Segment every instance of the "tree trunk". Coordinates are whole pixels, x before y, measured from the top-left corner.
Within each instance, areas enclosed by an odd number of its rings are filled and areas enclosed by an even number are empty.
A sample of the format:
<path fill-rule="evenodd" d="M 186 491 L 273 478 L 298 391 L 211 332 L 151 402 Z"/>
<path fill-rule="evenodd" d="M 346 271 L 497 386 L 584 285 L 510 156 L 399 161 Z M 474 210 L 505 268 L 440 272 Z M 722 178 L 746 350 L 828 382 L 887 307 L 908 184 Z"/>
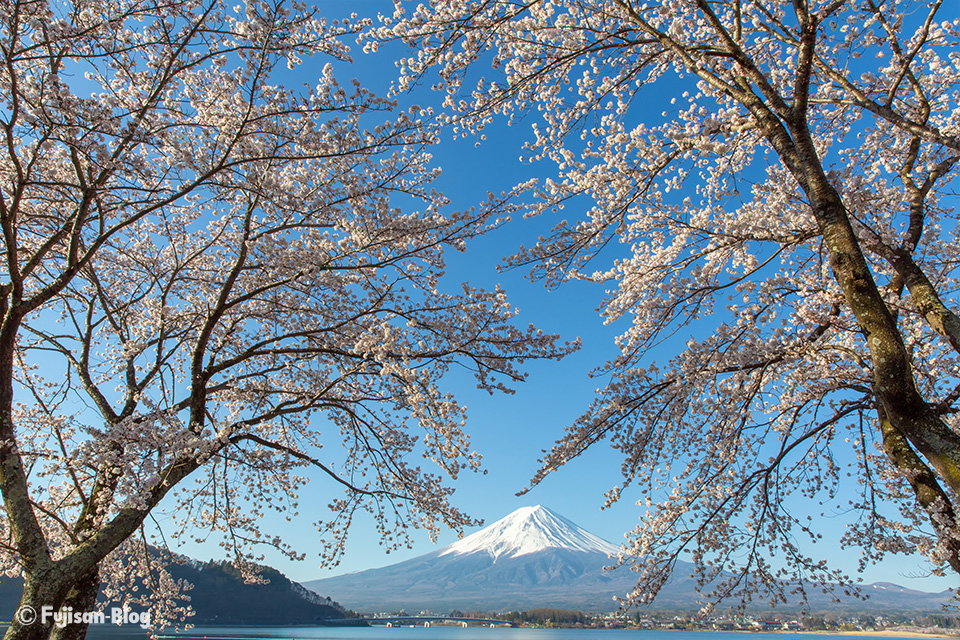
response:
<path fill-rule="evenodd" d="M 807 195 L 827 251 L 832 271 L 862 331 L 872 358 L 874 391 L 885 451 L 891 463 L 911 485 L 919 504 L 929 515 L 944 550 L 943 556 L 953 569 L 960 571 L 960 534 L 957 530 L 957 514 L 950 496 L 960 495 L 960 439 L 933 409 L 917 388 L 912 363 L 895 318 L 881 295 L 840 195 L 828 180 L 804 118 L 800 117 L 785 124 L 790 131 L 787 137 L 777 122 L 768 125 L 766 135 Z M 960 331 L 952 317 L 942 311 L 929 294 L 918 302 L 934 329 L 949 339 L 952 332 Z M 918 274 L 910 273 L 912 288 L 927 292 Z M 910 265 L 902 259 L 901 270 Z"/>
<path fill-rule="evenodd" d="M 71 581 L 55 575 L 56 569 L 52 569 L 44 575 L 28 576 L 25 580 L 24 588 L 18 608 L 4 636 L 4 640 L 49 640 L 55 622 L 54 613 L 60 610 L 70 586 Z"/>
<path fill-rule="evenodd" d="M 840 198 L 831 188 L 819 206 L 816 198 L 811 198 L 829 254 L 833 271 L 864 334 L 873 360 L 874 391 L 886 418 L 934 469 L 941 480 L 956 494 L 960 494 L 960 439 L 931 408 L 917 389 L 911 361 L 896 323 L 881 296 L 861 251 Z M 910 475 L 914 470 L 909 466 L 901 470 Z M 891 461 L 897 463 L 899 458 L 893 457 Z"/>
<path fill-rule="evenodd" d="M 99 565 L 77 580 L 68 593 L 61 607 L 64 611 L 81 613 L 94 611 L 96 607 L 96 602 L 100 587 Z M 84 640 L 89 626 L 88 622 L 75 622 L 64 626 L 55 626 L 50 636 L 51 640 Z"/>

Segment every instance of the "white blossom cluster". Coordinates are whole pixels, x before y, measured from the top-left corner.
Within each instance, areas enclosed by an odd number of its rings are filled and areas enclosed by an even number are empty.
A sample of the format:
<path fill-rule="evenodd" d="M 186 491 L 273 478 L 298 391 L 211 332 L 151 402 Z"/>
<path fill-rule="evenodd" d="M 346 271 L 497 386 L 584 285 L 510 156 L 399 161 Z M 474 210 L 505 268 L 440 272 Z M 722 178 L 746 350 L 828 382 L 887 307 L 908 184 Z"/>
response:
<path fill-rule="evenodd" d="M 708 605 L 727 598 L 746 603 L 757 590 L 776 600 L 815 586 L 852 580 L 809 553 L 819 517 L 840 517 L 849 525 L 840 544 L 860 549 L 865 563 L 892 553 L 921 552 L 937 571 L 948 565 L 960 572 L 960 423 L 960 319 L 956 315 L 960 250 L 955 194 L 960 145 L 960 20 L 950 2 L 815 0 L 544 0 L 535 2 L 442 0 L 416 5 L 395 0 L 395 11 L 365 36 L 372 47 L 400 39 L 414 52 L 400 61 L 398 92 L 427 81 L 444 96 L 445 117 L 460 136 L 480 134 L 497 116 L 532 127 L 523 155 L 532 162 L 549 163 L 553 177 L 532 188 L 537 200 L 528 213 L 556 218 L 554 230 L 510 259 L 553 287 L 577 278 L 606 284 L 609 292 L 601 313 L 622 328 L 619 356 L 594 372 L 603 382 L 594 403 L 546 456 L 534 483 L 602 440 L 623 452 L 623 482 L 607 495 L 608 504 L 639 491 L 645 516 L 627 538 L 620 560 L 640 572 L 634 601 L 650 602 L 681 557 L 692 559 Z"/>
<path fill-rule="evenodd" d="M 4 237 L 0 265 L 0 484 L 5 510 L 0 536 L 4 570 L 25 577 L 24 604 L 83 606 L 83 576 L 114 581 L 153 585 L 153 620 L 173 620 L 177 586 L 149 552 L 144 522 L 163 499 L 177 521 L 163 536 L 219 539 L 231 558 L 248 568 L 264 545 L 302 557 L 258 523 L 267 511 L 311 517 L 323 534 L 324 561 L 336 562 L 355 511 L 370 511 L 386 545 L 404 545 L 409 527 L 460 528 L 475 522 L 451 503 L 450 479 L 481 468 L 464 427 L 467 412 L 442 386 L 449 367 L 470 371 L 481 389 L 510 391 L 528 358 L 557 358 L 576 348 L 534 328 L 518 328 L 504 291 L 443 290 L 444 254 L 499 226 L 514 206 L 510 192 L 468 211 L 449 211 L 446 199 L 431 186 L 438 170 L 427 163 L 438 134 L 428 111 L 414 107 L 405 111 L 358 85 L 340 86 L 329 63 L 310 88 L 294 92 L 275 80 L 279 70 L 312 56 L 347 62 L 346 36 L 357 33 L 363 20 L 327 21 L 300 3 L 277 0 L 160 2 L 16 1 L 0 5 L 0 228 Z M 330 515 L 298 495 L 309 473 L 327 478 Z M 15 622 L 7 635 L 38 633 Z"/>

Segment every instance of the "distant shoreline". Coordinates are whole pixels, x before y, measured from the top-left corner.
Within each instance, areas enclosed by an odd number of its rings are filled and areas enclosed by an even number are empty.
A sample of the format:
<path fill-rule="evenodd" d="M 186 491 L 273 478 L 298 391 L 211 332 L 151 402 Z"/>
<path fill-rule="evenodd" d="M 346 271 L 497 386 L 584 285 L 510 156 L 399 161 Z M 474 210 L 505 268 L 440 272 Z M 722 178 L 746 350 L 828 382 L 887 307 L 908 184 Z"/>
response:
<path fill-rule="evenodd" d="M 960 634 L 951 634 L 941 631 L 932 632 L 928 633 L 919 631 L 901 631 L 890 629 L 867 631 L 801 631 L 797 633 L 804 633 L 826 635 L 849 636 L 870 636 L 893 637 L 926 638 L 949 638 L 953 639 L 960 638 Z"/>
<path fill-rule="evenodd" d="M 730 630 L 729 633 L 743 633 L 747 634 L 758 633 L 816 635 L 864 637 L 874 636 L 879 637 L 924 638 L 943 638 L 955 640 L 960 639 L 960 633 L 951 634 L 945 631 L 935 631 L 927 632 L 890 629 L 875 630 L 783 630 L 776 630 L 757 631 L 749 630 Z"/>

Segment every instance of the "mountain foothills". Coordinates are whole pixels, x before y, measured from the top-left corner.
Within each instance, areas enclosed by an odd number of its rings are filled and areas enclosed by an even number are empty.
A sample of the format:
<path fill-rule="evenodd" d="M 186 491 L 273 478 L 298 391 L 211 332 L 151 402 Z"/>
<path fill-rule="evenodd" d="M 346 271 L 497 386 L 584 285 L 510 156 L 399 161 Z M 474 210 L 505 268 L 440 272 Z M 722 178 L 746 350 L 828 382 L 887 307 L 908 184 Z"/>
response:
<path fill-rule="evenodd" d="M 622 597 L 636 585 L 636 574 L 625 569 L 603 570 L 614 563 L 619 548 L 542 506 L 521 508 L 481 530 L 439 550 L 389 566 L 303 583 L 307 588 L 332 595 L 350 609 L 367 612 L 432 610 L 442 611 L 455 609 L 497 611 L 517 610 L 541 607 L 557 607 L 589 611 L 610 611 L 617 608 L 616 596 Z M 838 602 L 821 593 L 808 594 L 811 609 L 838 610 L 939 611 L 952 594 L 948 591 L 933 594 L 912 590 L 888 583 L 878 583 L 864 586 L 865 600 L 841 596 Z M 695 577 L 690 576 L 692 565 L 678 564 L 677 571 L 650 608 L 660 610 L 690 610 L 699 608 Z M 768 606 L 757 601 L 757 608 Z"/>
<path fill-rule="evenodd" d="M 354 615 L 329 597 L 320 595 L 287 578 L 284 574 L 270 567 L 255 567 L 258 582 L 248 583 L 240 571 L 228 562 L 202 562 L 193 561 L 171 567 L 170 572 L 175 579 L 182 579 L 194 586 L 188 593 L 194 614 L 188 621 L 193 624 L 268 625 L 301 624 L 322 624 L 328 620 L 349 618 Z"/>

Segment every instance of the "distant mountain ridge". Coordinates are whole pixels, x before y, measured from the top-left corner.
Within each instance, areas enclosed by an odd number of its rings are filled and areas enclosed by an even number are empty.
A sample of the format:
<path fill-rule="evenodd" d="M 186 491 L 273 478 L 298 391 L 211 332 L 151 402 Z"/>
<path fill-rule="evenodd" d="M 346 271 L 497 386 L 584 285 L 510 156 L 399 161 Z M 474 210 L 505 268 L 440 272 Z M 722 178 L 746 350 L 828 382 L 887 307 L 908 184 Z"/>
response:
<path fill-rule="evenodd" d="M 185 621 L 193 625 L 203 624 L 256 625 L 323 624 L 326 620 L 347 618 L 353 615 L 330 598 L 318 594 L 289 579 L 277 570 L 266 566 L 257 567 L 258 575 L 267 581 L 259 584 L 246 584 L 243 576 L 231 563 L 222 561 L 203 562 L 183 556 L 176 556 L 167 568 L 174 580 L 184 580 L 194 587 L 185 593 L 191 600 L 181 604 L 190 606 L 195 614 Z M 11 620 L 18 606 L 24 582 L 18 578 L 6 578 L 0 581 L 0 620 Z"/>
<path fill-rule="evenodd" d="M 418 611 L 428 609 L 439 612 L 453 610 L 509 611 L 543 607 L 569 608 L 584 611 L 611 611 L 618 608 L 613 596 L 624 596 L 636 586 L 636 574 L 626 569 L 604 572 L 620 549 L 543 506 L 523 507 L 485 528 L 443 548 L 403 562 L 376 569 L 305 582 L 304 586 L 319 592 L 332 594 L 347 607 L 360 612 Z M 951 595 L 949 591 L 933 595 L 884 582 L 862 587 L 871 599 L 864 601 L 848 598 L 836 605 L 828 595 L 812 594 L 810 606 L 820 610 L 874 611 L 881 610 L 939 612 Z M 693 610 L 699 608 L 691 566 L 679 562 L 674 577 L 661 591 L 651 609 Z"/>

